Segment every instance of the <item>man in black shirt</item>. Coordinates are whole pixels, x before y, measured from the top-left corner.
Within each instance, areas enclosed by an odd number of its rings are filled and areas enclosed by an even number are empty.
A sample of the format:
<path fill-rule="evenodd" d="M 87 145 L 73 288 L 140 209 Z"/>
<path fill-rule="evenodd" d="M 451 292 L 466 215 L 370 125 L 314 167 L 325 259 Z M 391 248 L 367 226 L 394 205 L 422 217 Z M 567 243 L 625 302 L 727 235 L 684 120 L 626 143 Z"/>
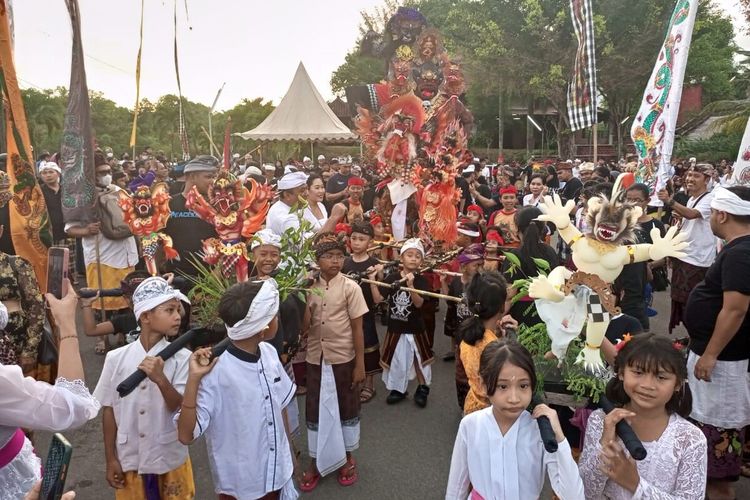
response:
<path fill-rule="evenodd" d="M 340 164 L 340 170 L 329 178 L 326 187 L 326 196 L 325 194 L 326 205 L 329 211 L 333 205 L 346 199 L 349 195 L 347 187 L 349 179 L 352 176 L 351 171 L 351 162 L 347 160 L 343 160 Z"/>
<path fill-rule="evenodd" d="M 183 192 L 172 196 L 169 204 L 171 213 L 164 232 L 173 239 L 174 247 L 179 253 L 180 261 L 168 261 L 164 267 L 170 272 L 180 271 L 196 277 L 198 273 L 192 262 L 193 259 L 200 259 L 198 253 L 202 251 L 202 243 L 205 239 L 218 237 L 214 227 L 200 218 L 197 213 L 186 208 L 186 197 L 189 191 L 195 186 L 202 195 L 206 196 L 209 188 L 216 177 L 219 163 L 217 159 L 210 155 L 200 155 L 188 162 L 184 169 L 185 179 L 185 184 Z M 185 280 L 189 285 L 189 280 Z"/>
<path fill-rule="evenodd" d="M 562 199 L 563 203 L 572 200 L 576 203 L 583 187 L 582 181 L 572 175 L 572 163 L 561 162 L 556 165 L 557 176 L 560 182 L 565 182 L 565 185 L 558 193 Z"/>
<path fill-rule="evenodd" d="M 713 192 L 710 221 L 712 232 L 727 243 L 708 269 L 704 279 L 689 295 L 684 319 L 690 338 L 690 351 L 687 364 L 689 384 L 693 395 L 692 418 L 706 435 L 708 442 L 708 477 L 707 494 L 709 498 L 736 498 L 730 482 L 738 480 L 742 463 L 742 449 L 727 449 L 724 443 L 740 442 L 742 428 L 750 424 L 750 385 L 748 381 L 748 360 L 750 356 L 750 318 L 748 311 L 750 302 L 750 187 L 735 186 L 727 189 L 717 185 Z"/>

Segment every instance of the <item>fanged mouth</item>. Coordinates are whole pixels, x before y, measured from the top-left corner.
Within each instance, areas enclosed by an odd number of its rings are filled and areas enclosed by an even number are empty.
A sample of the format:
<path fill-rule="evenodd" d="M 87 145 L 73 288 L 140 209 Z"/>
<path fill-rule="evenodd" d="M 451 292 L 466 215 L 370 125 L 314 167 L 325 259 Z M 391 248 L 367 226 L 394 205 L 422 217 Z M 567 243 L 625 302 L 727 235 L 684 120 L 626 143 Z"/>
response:
<path fill-rule="evenodd" d="M 613 226 L 601 224 L 597 226 L 597 235 L 596 233 L 598 239 L 606 241 L 610 241 L 614 240 L 617 236 L 617 229 Z"/>

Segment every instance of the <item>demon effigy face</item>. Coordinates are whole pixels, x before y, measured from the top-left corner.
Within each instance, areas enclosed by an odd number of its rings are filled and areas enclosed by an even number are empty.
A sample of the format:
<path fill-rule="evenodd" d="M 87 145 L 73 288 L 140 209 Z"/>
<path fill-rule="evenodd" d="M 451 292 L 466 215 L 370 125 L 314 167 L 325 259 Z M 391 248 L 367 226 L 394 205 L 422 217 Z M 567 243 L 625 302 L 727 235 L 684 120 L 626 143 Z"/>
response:
<path fill-rule="evenodd" d="M 416 87 L 416 93 L 418 97 L 424 101 L 432 100 L 437 94 L 441 81 L 441 76 L 436 66 L 428 63 L 421 66 L 413 71 Z"/>
<path fill-rule="evenodd" d="M 415 42 L 426 25 L 426 20 L 424 16 L 415 9 L 400 6 L 395 15 L 389 20 L 387 30 L 390 33 L 391 39 L 396 45 L 410 45 Z"/>
<path fill-rule="evenodd" d="M 448 60 L 443 65 L 444 90 L 451 95 L 462 95 L 465 91 L 465 79 L 460 62 L 453 60 Z"/>
<path fill-rule="evenodd" d="M 232 212 L 238 209 L 239 190 L 242 188 L 237 178 L 232 174 L 226 171 L 222 170 L 218 175 L 209 192 L 209 202 L 216 211 L 223 216 L 227 216 Z"/>
<path fill-rule="evenodd" d="M 438 32 L 434 28 L 429 28 L 422 31 L 417 41 L 417 57 L 422 62 L 436 62 L 437 57 L 443 52 L 443 46 Z"/>
<path fill-rule="evenodd" d="M 150 188 L 144 185 L 137 188 L 133 195 L 133 206 L 138 217 L 143 218 L 151 216 L 153 212 L 152 201 L 152 194 Z"/>
<path fill-rule="evenodd" d="M 605 195 L 600 195 L 591 198 L 588 202 L 587 222 L 591 232 L 590 236 L 604 243 L 619 245 L 635 242 L 634 230 L 638 219 L 642 214 L 640 207 L 624 202 L 621 195 L 611 201 Z"/>

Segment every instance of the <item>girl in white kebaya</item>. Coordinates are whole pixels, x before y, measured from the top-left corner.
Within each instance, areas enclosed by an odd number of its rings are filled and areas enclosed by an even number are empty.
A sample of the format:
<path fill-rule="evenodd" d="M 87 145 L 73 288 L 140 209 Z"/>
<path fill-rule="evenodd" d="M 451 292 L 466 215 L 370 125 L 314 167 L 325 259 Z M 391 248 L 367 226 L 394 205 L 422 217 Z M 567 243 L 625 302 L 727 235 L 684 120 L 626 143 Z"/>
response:
<path fill-rule="evenodd" d="M 614 347 L 618 350 L 614 365 L 616 376 L 607 385 L 606 396 L 617 408 L 606 416 L 601 409 L 592 413 L 587 423 L 584 445 L 579 465 L 587 499 L 632 499 L 686 500 L 704 498 L 707 478 L 707 441 L 701 430 L 686 420 L 692 409 L 692 397 L 687 382 L 687 370 L 684 356 L 668 337 L 651 334 L 642 334 L 631 338 L 627 336 Z M 624 418 L 628 421 L 646 449 L 646 459 L 637 462 L 632 459 L 615 433 L 615 425 Z"/>
<path fill-rule="evenodd" d="M 537 382 L 534 364 L 529 352 L 516 341 L 496 340 L 487 345 L 481 356 L 479 369 L 483 388 L 491 404 L 488 408 L 472 413 L 463 418 L 460 424 L 454 447 L 446 496 L 446 500 L 507 500 L 539 498 L 547 473 L 554 492 L 563 500 L 575 500 L 584 498 L 583 485 L 569 445 L 564 437 L 556 412 L 544 404 L 537 405 L 532 414 L 527 411 Z M 551 453 L 545 452 L 536 418 L 548 416 L 558 442 L 558 451 Z"/>

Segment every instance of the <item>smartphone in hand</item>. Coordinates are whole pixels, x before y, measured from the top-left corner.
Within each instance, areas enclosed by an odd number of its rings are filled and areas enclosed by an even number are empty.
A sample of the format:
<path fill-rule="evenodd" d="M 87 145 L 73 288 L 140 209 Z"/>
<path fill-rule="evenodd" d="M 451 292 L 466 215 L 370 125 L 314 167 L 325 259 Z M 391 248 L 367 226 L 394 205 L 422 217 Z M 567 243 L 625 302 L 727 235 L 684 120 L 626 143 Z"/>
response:
<path fill-rule="evenodd" d="M 47 286 L 46 291 L 61 300 L 67 293 L 67 286 L 69 255 L 69 249 L 65 247 L 50 247 L 48 251 Z"/>
<path fill-rule="evenodd" d="M 72 446 L 61 433 L 55 433 L 52 439 L 43 472 L 42 485 L 40 500 L 58 500 L 62 497 L 65 482 L 72 453 Z"/>

